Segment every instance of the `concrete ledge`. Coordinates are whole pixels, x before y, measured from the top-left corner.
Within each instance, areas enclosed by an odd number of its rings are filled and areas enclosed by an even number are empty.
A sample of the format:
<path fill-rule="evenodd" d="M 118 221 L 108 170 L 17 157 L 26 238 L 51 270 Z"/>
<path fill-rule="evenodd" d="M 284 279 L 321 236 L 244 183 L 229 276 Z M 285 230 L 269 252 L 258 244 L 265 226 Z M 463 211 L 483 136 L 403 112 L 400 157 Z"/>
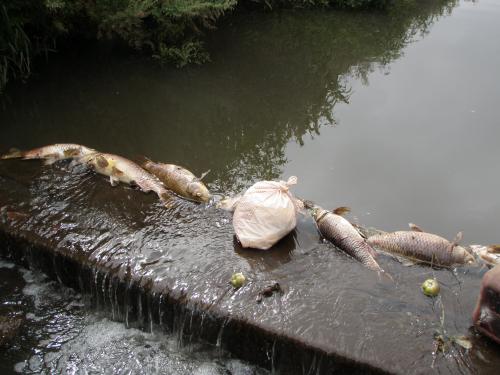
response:
<path fill-rule="evenodd" d="M 389 257 L 380 257 L 379 262 L 395 279 L 395 283 L 382 282 L 378 276 L 330 245 L 322 243 L 310 218 L 302 217 L 295 232 L 280 242 L 276 248 L 266 252 L 241 249 L 234 242 L 230 215 L 216 209 L 179 200 L 169 209 L 162 207 L 155 198 L 125 187 L 111 188 L 105 180 L 84 170 L 68 172 L 66 164 L 43 168 L 38 163 L 0 163 L 0 255 L 27 266 L 41 269 L 52 278 L 91 295 L 94 305 L 109 311 L 111 318 L 148 330 L 152 323 L 177 334 L 181 342 L 202 339 L 224 348 L 240 358 L 284 374 L 377 373 L 417 374 L 438 371 L 445 374 L 492 368 L 500 363 L 498 351 L 487 346 L 489 365 L 481 364 L 475 357 L 454 348 L 451 356 L 439 357 L 431 371 L 433 336 L 436 330 L 445 329 L 451 334 L 469 334 L 470 320 L 483 270 L 478 269 L 432 270 L 426 267 L 405 267 Z M 434 274 L 445 286 L 441 296 L 446 314 L 445 326 L 441 327 L 439 321 L 440 312 L 434 300 L 424 297 L 419 288 L 420 282 Z M 258 303 L 256 299 L 263 288 L 277 281 L 283 288 L 283 294 L 276 293 Z M 244 272 L 249 282 L 239 290 L 233 290 L 228 283 L 232 272 Z"/>

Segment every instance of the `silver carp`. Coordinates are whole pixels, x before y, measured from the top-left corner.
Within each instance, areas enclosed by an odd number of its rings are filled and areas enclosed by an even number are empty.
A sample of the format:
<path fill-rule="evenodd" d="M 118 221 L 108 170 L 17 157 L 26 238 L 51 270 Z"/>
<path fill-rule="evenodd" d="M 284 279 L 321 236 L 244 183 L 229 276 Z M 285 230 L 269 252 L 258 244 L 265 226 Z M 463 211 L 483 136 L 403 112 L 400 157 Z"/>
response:
<path fill-rule="evenodd" d="M 172 164 L 157 163 L 147 159 L 140 163 L 142 167 L 149 172 L 154 175 L 163 183 L 165 187 L 182 197 L 199 202 L 208 202 L 211 196 L 208 189 L 201 180 L 208 172 L 204 173 L 201 177 L 197 177 L 190 171 L 180 166 Z"/>
<path fill-rule="evenodd" d="M 51 164 L 58 160 L 79 158 L 96 152 L 97 151 L 82 145 L 69 143 L 62 143 L 60 144 L 54 144 L 41 147 L 26 151 L 22 151 L 15 149 L 11 149 L 9 153 L 1 156 L 0 159 L 10 159 L 19 158 L 27 160 L 28 159 L 44 159 L 46 164 Z"/>
<path fill-rule="evenodd" d="M 157 194 L 161 201 L 166 201 L 172 197 L 172 195 L 157 178 L 145 170 L 135 163 L 121 156 L 105 153 L 97 152 L 81 157 L 80 161 L 90 166 L 98 173 L 109 176 L 110 182 L 112 186 L 116 186 L 120 182 L 131 185 L 136 185 L 145 193 L 152 191 Z"/>
<path fill-rule="evenodd" d="M 376 254 L 373 249 L 360 234 L 356 228 L 346 219 L 338 214 L 349 211 L 344 207 L 340 207 L 332 212 L 325 210 L 321 207 L 315 206 L 312 211 L 312 215 L 315 220 L 320 233 L 328 240 L 336 246 L 360 262 L 369 269 L 382 273 L 384 272 L 375 259 Z"/>
<path fill-rule="evenodd" d="M 406 257 L 410 259 L 435 265 L 448 267 L 457 264 L 469 264 L 474 263 L 474 257 L 466 249 L 459 245 L 462 236 L 461 232 L 457 234 L 456 240 L 450 242 L 444 238 L 437 235 L 425 232 L 415 225 L 410 223 L 410 227 L 411 231 L 399 231 L 375 235 L 368 238 L 367 241 L 370 245 L 388 252 Z"/>

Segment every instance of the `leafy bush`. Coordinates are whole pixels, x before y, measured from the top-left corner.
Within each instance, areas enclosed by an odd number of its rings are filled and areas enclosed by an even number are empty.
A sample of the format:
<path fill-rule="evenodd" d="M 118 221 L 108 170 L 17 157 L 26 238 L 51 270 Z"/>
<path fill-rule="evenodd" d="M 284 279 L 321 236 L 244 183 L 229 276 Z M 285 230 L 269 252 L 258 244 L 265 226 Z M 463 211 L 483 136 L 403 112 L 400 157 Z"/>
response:
<path fill-rule="evenodd" d="M 238 6 L 244 7 L 250 5 L 268 9 L 283 7 L 305 7 L 330 6 L 349 8 L 386 7 L 390 1 L 399 2 L 411 2 L 416 0 L 176 0 L 7 0 L 0 7 L 0 93 L 9 79 L 24 79 L 30 74 L 32 58 L 56 48 L 56 41 L 64 37 L 83 36 L 94 39 L 104 38 L 121 40 L 131 47 L 148 53 L 163 63 L 169 62 L 181 67 L 187 64 L 206 62 L 209 58 L 203 47 L 201 37 L 204 31 L 212 29 L 223 15 Z"/>

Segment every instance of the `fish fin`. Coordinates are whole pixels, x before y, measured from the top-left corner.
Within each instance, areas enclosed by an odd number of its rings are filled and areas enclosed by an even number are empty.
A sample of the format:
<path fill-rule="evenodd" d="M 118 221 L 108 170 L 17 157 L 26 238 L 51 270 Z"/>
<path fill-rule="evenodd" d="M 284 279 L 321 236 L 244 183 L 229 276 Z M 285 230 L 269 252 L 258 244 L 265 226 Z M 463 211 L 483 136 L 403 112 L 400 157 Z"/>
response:
<path fill-rule="evenodd" d="M 408 224 L 411 231 L 420 232 L 424 232 L 419 226 L 413 223 L 410 223 Z"/>
<path fill-rule="evenodd" d="M 385 279 L 387 281 L 395 282 L 392 276 L 384 270 L 381 269 L 377 271 L 378 273 L 379 278 L 381 281 Z"/>
<path fill-rule="evenodd" d="M 43 163 L 43 164 L 47 165 L 51 165 L 55 163 L 55 162 L 59 160 L 59 155 L 55 154 L 51 154 L 46 156 L 45 157 Z"/>
<path fill-rule="evenodd" d="M 210 169 L 206 171 L 201 174 L 199 178 L 196 179 L 199 181 L 203 180 L 203 178 L 205 178 L 211 171 L 211 169 Z"/>
<path fill-rule="evenodd" d="M 115 176 L 123 176 L 124 174 L 124 172 L 120 170 L 114 166 L 113 166 L 111 170 L 112 170 L 112 174 Z"/>
<path fill-rule="evenodd" d="M 167 192 L 163 192 L 159 194 L 160 200 L 164 202 L 168 202 L 172 198 L 172 194 L 171 194 Z"/>
<path fill-rule="evenodd" d="M 452 253 L 454 248 L 459 245 L 460 241 L 461 241 L 463 236 L 462 232 L 458 232 L 454 239 L 450 244 L 449 249 L 450 253 Z"/>
<path fill-rule="evenodd" d="M 332 212 L 337 215 L 342 216 L 350 212 L 352 210 L 348 207 L 343 206 L 335 208 Z"/>
<path fill-rule="evenodd" d="M 457 246 L 461 241 L 463 237 L 463 233 L 461 232 L 462 231 L 458 232 L 454 239 L 452 243 L 454 245 L 452 246 Z"/>
<path fill-rule="evenodd" d="M 165 208 L 170 209 L 174 208 L 175 206 L 175 202 L 177 202 L 173 199 L 174 195 L 172 193 L 168 192 L 161 192 L 163 193 L 159 193 L 158 195 Z"/>
<path fill-rule="evenodd" d="M 22 158 L 23 156 L 23 152 L 16 148 L 11 148 L 8 153 L 1 156 L 0 159 L 5 159 Z"/>
<path fill-rule="evenodd" d="M 495 245 L 490 245 L 486 248 L 488 248 L 488 253 L 499 254 L 500 254 L 500 244 L 493 244 Z"/>
<path fill-rule="evenodd" d="M 119 184 L 119 181 L 115 178 L 112 176 L 110 176 L 109 179 L 111 186 L 115 187 L 116 186 Z"/>
<path fill-rule="evenodd" d="M 417 264 L 413 261 L 409 259 L 406 259 L 403 258 L 399 259 L 400 263 L 405 267 L 411 267 L 416 265 Z"/>
<path fill-rule="evenodd" d="M 363 230 L 363 229 L 358 223 L 354 222 L 350 222 L 351 224 L 364 239 L 366 239 L 368 238 L 366 234 Z"/>

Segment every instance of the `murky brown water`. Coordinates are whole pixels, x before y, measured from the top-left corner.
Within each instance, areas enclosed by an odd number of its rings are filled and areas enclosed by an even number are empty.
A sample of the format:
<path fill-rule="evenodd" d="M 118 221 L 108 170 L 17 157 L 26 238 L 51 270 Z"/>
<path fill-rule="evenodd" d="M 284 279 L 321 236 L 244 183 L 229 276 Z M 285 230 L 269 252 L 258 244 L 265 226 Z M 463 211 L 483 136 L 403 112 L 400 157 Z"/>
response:
<path fill-rule="evenodd" d="M 107 52 L 89 54 L 88 49 L 72 56 L 58 57 L 27 84 L 10 87 L 0 114 L 0 149 L 32 147 L 55 142 L 72 141 L 131 157 L 144 154 L 156 159 L 182 164 L 199 174 L 209 168 L 208 184 L 218 195 L 235 193 L 259 179 L 282 178 L 294 174 L 300 178 L 295 192 L 326 207 L 349 205 L 360 223 L 388 230 L 404 228 L 409 221 L 449 238 L 462 229 L 465 243 L 499 243 L 498 230 L 500 176 L 496 172 L 500 158 L 498 118 L 500 47 L 493 37 L 499 30 L 500 5 L 493 1 L 423 3 L 419 13 L 367 14 L 324 12 L 258 14 L 236 19 L 219 30 L 210 40 L 213 63 L 180 71 L 158 68 L 148 61 Z M 65 164 L 45 168 L 36 163 L 1 163 L 3 204 L 23 201 L 33 217 L 26 227 L 33 225 L 38 233 L 50 235 L 53 228 L 43 224 L 45 218 L 55 219 L 60 225 L 61 237 L 71 242 L 99 238 L 98 247 L 89 246 L 95 257 L 114 254 L 142 262 L 163 255 L 175 261 L 150 271 L 163 281 L 176 277 L 178 288 L 185 287 L 202 301 L 219 296 L 233 269 L 242 270 L 255 279 L 278 279 L 289 288 L 282 303 L 272 302 L 260 319 L 263 324 L 273 324 L 273 310 L 280 308 L 283 327 L 302 337 L 318 340 L 326 345 L 336 332 L 354 332 L 337 342 L 338 351 L 353 352 L 372 362 L 380 361 L 385 349 L 387 368 L 402 371 L 404 362 L 430 370 L 432 335 L 439 326 L 439 308 L 419 293 L 418 284 L 434 274 L 444 283 L 443 302 L 447 313 L 446 328 L 451 334 L 467 334 L 482 270 L 433 270 L 417 267 L 406 268 L 386 257 L 380 262 L 396 277 L 398 288 L 387 287 L 356 263 L 321 243 L 310 219 L 302 218 L 295 234 L 270 254 L 255 253 L 233 248 L 229 217 L 210 209 L 184 204 L 166 212 L 150 198 L 123 188 L 111 189 L 104 180 L 82 170 L 72 170 Z M 436 372 L 492 372 L 500 359 L 497 348 L 473 336 L 478 350 L 465 355 L 459 350 L 436 361 Z M 254 299 L 253 290 L 222 301 L 221 305 L 238 314 L 248 309 L 245 304 Z M 408 339 L 418 348 L 413 353 L 400 353 Z M 130 254 L 117 251 L 124 242 Z M 248 314 L 262 313 L 251 309 Z"/>

